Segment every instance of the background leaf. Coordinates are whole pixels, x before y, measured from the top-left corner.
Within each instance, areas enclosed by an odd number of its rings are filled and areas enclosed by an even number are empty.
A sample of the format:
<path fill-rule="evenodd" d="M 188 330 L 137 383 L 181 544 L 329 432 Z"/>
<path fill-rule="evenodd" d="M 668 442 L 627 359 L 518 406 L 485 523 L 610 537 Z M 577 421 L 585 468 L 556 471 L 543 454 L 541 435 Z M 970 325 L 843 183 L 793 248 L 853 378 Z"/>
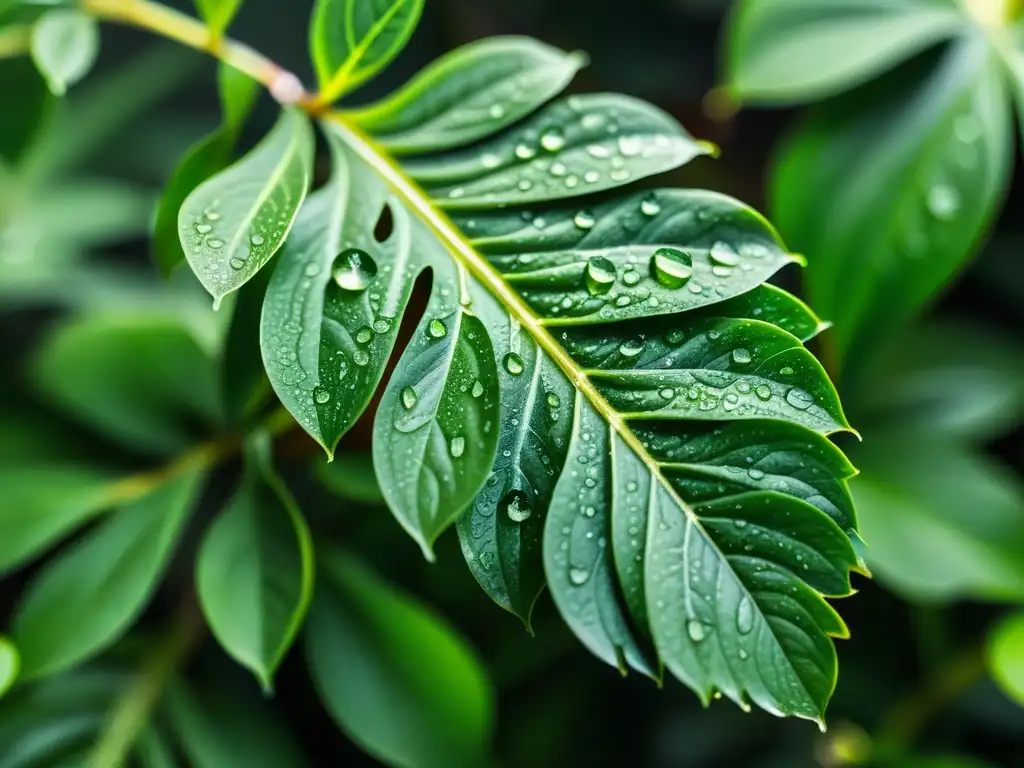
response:
<path fill-rule="evenodd" d="M 241 5 L 243 0 L 194 0 L 197 8 L 213 34 L 218 35 L 222 34 L 230 24 Z"/>
<path fill-rule="evenodd" d="M 197 588 L 203 611 L 212 631 L 229 655 L 254 672 L 265 689 L 271 690 L 274 672 L 286 653 L 305 616 L 313 588 L 313 554 L 309 531 L 294 501 L 281 481 L 273 472 L 267 439 L 257 438 L 248 448 L 246 469 L 241 486 L 207 532 L 201 546 L 196 567 Z"/>
<path fill-rule="evenodd" d="M 20 666 L 20 659 L 17 647 L 7 638 L 0 635 L 0 697 L 1 699 L 14 684 L 18 677 Z"/>
<path fill-rule="evenodd" d="M 92 68 L 99 52 L 99 26 L 93 18 L 79 11 L 58 9 L 48 12 L 33 25 L 31 40 L 31 52 L 34 62 L 46 79 L 51 91 L 58 96 L 63 96 L 68 87 L 80 81 Z"/>
<path fill-rule="evenodd" d="M 987 651 L 987 663 L 992 676 L 1006 694 L 1024 707 L 1024 613 L 1019 612 L 1007 616 L 990 634 Z"/>
<path fill-rule="evenodd" d="M 332 553 L 322 557 L 326 573 L 314 603 L 307 632 L 307 657 L 314 685 L 332 717 L 362 747 L 388 765 L 416 767 L 484 764 L 493 713 L 493 698 L 483 671 L 464 641 L 424 607 L 397 592 L 348 557 Z"/>

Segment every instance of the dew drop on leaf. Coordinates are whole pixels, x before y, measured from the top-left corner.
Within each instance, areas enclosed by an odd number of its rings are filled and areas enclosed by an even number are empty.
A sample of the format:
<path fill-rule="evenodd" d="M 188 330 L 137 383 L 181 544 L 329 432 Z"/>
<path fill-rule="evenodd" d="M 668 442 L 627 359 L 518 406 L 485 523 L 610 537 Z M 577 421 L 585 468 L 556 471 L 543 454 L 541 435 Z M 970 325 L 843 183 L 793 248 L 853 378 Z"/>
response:
<path fill-rule="evenodd" d="M 428 323 L 427 330 L 428 336 L 435 339 L 443 338 L 447 332 L 447 327 L 441 319 L 435 318 Z"/>
<path fill-rule="evenodd" d="M 750 478 L 756 481 L 764 478 L 765 474 L 762 470 L 755 468 L 750 468 L 747 473 Z"/>
<path fill-rule="evenodd" d="M 560 405 L 560 400 L 558 396 L 555 392 L 548 392 L 546 395 L 546 401 L 549 407 L 554 408 L 558 408 Z"/>
<path fill-rule="evenodd" d="M 203 235 L 209 234 L 213 229 L 212 225 L 200 223 L 196 223 L 195 226 L 195 230 L 198 234 Z"/>
<path fill-rule="evenodd" d="M 510 352 L 504 356 L 504 365 L 508 373 L 514 376 L 517 376 L 522 374 L 524 370 L 524 363 L 520 355 L 514 352 Z"/>
<path fill-rule="evenodd" d="M 263 245 L 265 241 L 261 235 L 257 234 L 253 234 L 250 239 L 251 244 L 255 246 Z"/>
<path fill-rule="evenodd" d="M 526 493 L 519 490 L 513 490 L 506 494 L 499 503 L 499 507 L 504 510 L 508 518 L 514 522 L 521 523 L 530 518 L 532 514 L 532 506 Z"/>
<path fill-rule="evenodd" d="M 762 384 L 755 388 L 755 393 L 758 398 L 764 401 L 770 400 L 772 396 L 772 390 L 768 385 Z"/>
<path fill-rule="evenodd" d="M 357 366 L 366 366 L 369 362 L 369 354 L 365 350 L 359 349 L 353 353 L 353 359 Z"/>
<path fill-rule="evenodd" d="M 569 578 L 571 583 L 577 586 L 580 586 L 586 583 L 589 578 L 590 574 L 588 569 L 577 567 L 570 567 L 569 572 Z"/>
<path fill-rule="evenodd" d="M 418 397 L 413 386 L 405 386 L 401 392 L 401 399 L 403 407 L 407 410 L 411 410 L 415 405 L 418 400 Z"/>
<path fill-rule="evenodd" d="M 229 263 L 232 269 L 241 270 L 245 265 L 245 260 L 236 257 L 231 259 Z"/>
<path fill-rule="evenodd" d="M 814 404 L 814 399 L 810 394 L 803 390 L 798 388 L 791 388 L 786 395 L 786 401 L 793 407 L 798 410 L 806 410 Z"/>
<path fill-rule="evenodd" d="M 478 398 L 483 395 L 484 389 L 483 384 L 479 380 L 475 380 L 472 386 L 471 394 L 473 398 Z"/>
<path fill-rule="evenodd" d="M 685 284 L 693 275 L 692 260 L 690 256 L 684 252 L 677 249 L 665 247 L 657 249 L 651 259 L 651 269 L 657 281 L 668 288 L 678 288 Z"/>
<path fill-rule="evenodd" d="M 710 251 L 710 257 L 711 261 L 718 265 L 726 267 L 734 267 L 739 265 L 741 261 L 741 257 L 731 246 L 724 242 L 720 241 L 714 244 Z"/>
<path fill-rule="evenodd" d="M 525 143 L 519 143 L 515 148 L 514 153 L 517 158 L 524 160 L 528 160 L 532 158 L 536 155 L 536 149 Z"/>
<path fill-rule="evenodd" d="M 586 210 L 581 210 L 574 216 L 573 221 L 576 227 L 582 230 L 589 230 L 595 225 L 596 221 L 592 213 Z"/>
<path fill-rule="evenodd" d="M 660 213 L 662 207 L 653 193 L 643 199 L 640 206 L 641 212 L 646 216 L 653 217 Z"/>
<path fill-rule="evenodd" d="M 958 191 L 953 187 L 947 184 L 936 184 L 929 189 L 927 195 L 927 206 L 930 213 L 937 219 L 943 221 L 949 221 L 954 220 L 960 209 L 960 196 Z"/>
<path fill-rule="evenodd" d="M 450 452 L 452 457 L 457 458 L 461 457 L 464 454 L 466 443 L 465 437 L 461 436 L 456 436 L 450 440 Z"/>
<path fill-rule="evenodd" d="M 588 291 L 592 295 L 599 295 L 609 292 L 617 277 L 617 271 L 615 265 L 608 259 L 602 256 L 593 256 L 587 261 L 586 270 L 586 282 Z"/>
<path fill-rule="evenodd" d="M 626 341 L 621 344 L 618 351 L 623 357 L 632 358 L 640 354 L 643 350 L 643 344 L 638 341 Z"/>
<path fill-rule="evenodd" d="M 705 627 L 701 622 L 692 619 L 687 621 L 686 626 L 688 635 L 693 642 L 700 642 L 705 638 L 706 634 Z"/>
<path fill-rule="evenodd" d="M 744 348 L 737 348 L 732 353 L 732 358 L 735 363 L 742 365 L 748 365 L 751 361 L 751 356 L 748 350 Z"/>
<path fill-rule="evenodd" d="M 355 337 L 358 344 L 366 344 L 370 342 L 373 336 L 373 330 L 369 327 L 365 326 L 358 330 Z"/>
<path fill-rule="evenodd" d="M 378 269 L 377 264 L 368 253 L 359 249 L 350 248 L 344 250 L 336 257 L 332 270 L 332 276 L 337 285 L 345 290 L 356 292 L 364 291 L 376 276 Z"/>
<path fill-rule="evenodd" d="M 737 628 L 740 634 L 747 635 L 752 631 L 754 620 L 753 608 L 749 597 L 743 597 L 740 602 L 737 609 Z"/>

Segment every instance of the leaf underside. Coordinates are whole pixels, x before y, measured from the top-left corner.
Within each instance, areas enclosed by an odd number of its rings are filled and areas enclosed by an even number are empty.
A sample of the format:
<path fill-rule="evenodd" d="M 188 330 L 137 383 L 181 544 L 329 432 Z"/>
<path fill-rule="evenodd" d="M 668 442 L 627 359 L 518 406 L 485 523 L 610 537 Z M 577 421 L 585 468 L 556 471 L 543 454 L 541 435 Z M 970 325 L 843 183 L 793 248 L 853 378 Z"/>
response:
<path fill-rule="evenodd" d="M 266 373 L 283 404 L 329 454 L 369 403 L 383 376 L 417 277 L 431 277 L 426 310 L 384 389 L 374 424 L 374 463 L 381 489 L 395 516 L 429 556 L 435 538 L 455 522 L 471 570 L 490 597 L 528 622 L 532 606 L 545 583 L 565 620 L 588 648 L 607 663 L 657 677 L 664 666 L 706 700 L 717 691 L 740 703 L 821 721 L 836 678 L 836 658 L 830 636 L 845 636 L 845 626 L 823 597 L 849 595 L 856 521 L 846 482 L 855 470 L 826 436 L 849 428 L 828 376 L 801 343 L 825 327 L 803 303 L 765 282 L 799 257 L 787 253 L 771 226 L 749 207 L 720 194 L 691 190 L 618 191 L 627 184 L 668 171 L 715 149 L 691 137 L 671 116 L 639 100 L 611 94 L 573 96 L 549 102 L 581 60 L 521 37 L 477 46 L 447 57 L 396 94 L 357 112 L 330 114 L 321 123 L 333 156 L 333 177 L 304 204 L 279 255 L 266 294 L 260 332 Z M 512 111 L 506 81 L 522 84 Z M 407 156 L 399 166 L 386 148 Z"/>

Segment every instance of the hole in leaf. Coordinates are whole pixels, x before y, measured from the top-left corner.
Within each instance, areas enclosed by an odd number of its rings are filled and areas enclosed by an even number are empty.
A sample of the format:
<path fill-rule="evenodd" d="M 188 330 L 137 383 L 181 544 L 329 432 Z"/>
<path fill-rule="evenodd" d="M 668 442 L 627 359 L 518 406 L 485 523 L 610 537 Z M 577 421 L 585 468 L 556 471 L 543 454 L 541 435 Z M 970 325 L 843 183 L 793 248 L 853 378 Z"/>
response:
<path fill-rule="evenodd" d="M 375 225 L 373 234 L 376 241 L 381 243 L 386 241 L 391 235 L 394 229 L 394 222 L 393 215 L 390 204 L 385 203 L 382 209 L 379 217 Z"/>

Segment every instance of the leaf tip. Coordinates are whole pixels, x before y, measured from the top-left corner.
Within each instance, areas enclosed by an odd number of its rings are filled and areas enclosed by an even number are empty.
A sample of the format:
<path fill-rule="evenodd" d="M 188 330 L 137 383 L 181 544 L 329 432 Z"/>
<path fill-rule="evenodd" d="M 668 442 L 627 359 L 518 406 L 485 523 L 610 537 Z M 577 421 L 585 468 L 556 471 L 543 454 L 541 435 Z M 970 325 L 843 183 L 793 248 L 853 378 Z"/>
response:
<path fill-rule="evenodd" d="M 806 256 L 802 254 L 796 253 L 787 254 L 791 260 L 791 261 L 799 265 L 804 268 L 808 267 L 808 262 Z M 828 323 L 829 327 L 832 325 Z"/>
<path fill-rule="evenodd" d="M 577 71 L 588 66 L 590 63 L 590 57 L 588 53 L 582 50 L 577 50 L 567 54 L 567 59 L 574 72 Z"/>
<path fill-rule="evenodd" d="M 700 151 L 700 153 L 711 157 L 711 158 L 716 159 L 721 156 L 721 150 L 719 146 L 712 142 L 704 140 L 698 140 L 696 143 Z"/>

